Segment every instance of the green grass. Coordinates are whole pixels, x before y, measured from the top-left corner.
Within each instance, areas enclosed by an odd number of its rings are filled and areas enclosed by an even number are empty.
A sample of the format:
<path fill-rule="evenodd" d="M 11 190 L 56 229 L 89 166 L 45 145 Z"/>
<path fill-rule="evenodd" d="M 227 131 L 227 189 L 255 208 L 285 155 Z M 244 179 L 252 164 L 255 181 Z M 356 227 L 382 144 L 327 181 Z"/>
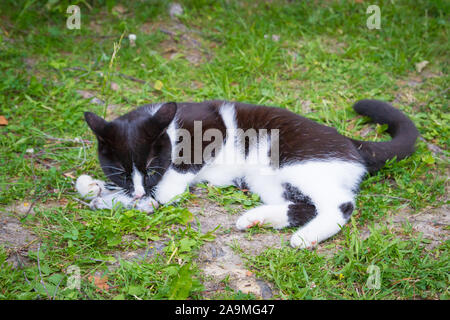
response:
<path fill-rule="evenodd" d="M 281 298 L 288 299 L 394 299 L 398 298 L 421 299 L 448 299 L 448 267 L 450 263 L 448 253 L 448 244 L 430 254 L 424 247 L 421 237 L 416 238 L 410 233 L 411 240 L 405 241 L 400 240 L 393 234 L 382 228 L 372 230 L 370 237 L 362 241 L 354 220 L 352 226 L 345 227 L 343 231 L 344 235 L 340 244 L 341 248 L 330 258 L 307 250 L 297 251 L 286 248 L 281 250 L 271 249 L 256 257 L 246 256 L 249 269 L 254 271 L 257 275 L 272 281 L 280 291 Z M 370 273 L 369 266 L 376 266 L 380 271 L 380 288 L 371 288 L 368 284 Z"/>
<path fill-rule="evenodd" d="M 28 252 L 29 263 L 22 268 L 13 268 L 5 261 L 12 253 L 8 248 L 0 249 L 0 299 L 122 299 L 202 298 L 202 276 L 195 259 L 204 242 L 213 240 L 214 234 L 203 235 L 190 226 L 192 216 L 182 203 L 177 207 L 163 207 L 150 217 L 131 210 L 89 211 L 74 199 L 73 178 L 85 172 L 104 179 L 97 160 L 95 142 L 83 119 L 82 112 L 89 110 L 112 117 L 143 103 L 162 101 L 200 101 L 210 99 L 224 99 L 284 107 L 335 128 L 349 137 L 358 138 L 369 124 L 351 110 L 351 105 L 360 98 L 374 98 L 392 101 L 410 116 L 422 135 L 414 155 L 399 162 L 389 162 L 386 167 L 363 182 L 353 221 L 338 235 L 322 245 L 331 252 L 270 249 L 257 256 L 243 255 L 258 276 L 273 283 L 281 299 L 410 299 L 417 298 L 448 299 L 448 241 L 430 250 L 425 249 L 426 240 L 409 228 L 401 231 L 379 226 L 404 207 L 414 213 L 446 204 L 449 133 L 448 92 L 448 38 L 448 1 L 376 1 L 381 9 L 381 30 L 366 29 L 367 4 L 348 1 L 289 2 L 285 1 L 183 1 L 184 13 L 178 20 L 190 30 L 175 29 L 167 12 L 168 2 L 158 1 L 124 3 L 125 13 L 113 9 L 120 1 L 72 2 L 81 4 L 81 30 L 66 30 L 66 8 L 70 1 L 6 1 L 0 3 L 0 115 L 7 117 L 8 125 L 0 127 L 0 205 L 3 211 L 14 202 L 26 202 L 34 206 L 36 215 L 19 216 L 22 225 L 32 230 L 39 238 L 39 255 L 34 249 Z M 208 198 L 232 210 L 231 205 L 254 206 L 260 199 L 233 188 L 217 188 L 202 186 L 208 190 Z M 167 244 L 161 251 L 144 261 L 137 262 L 116 257 L 114 253 L 135 250 L 144 250 L 161 241 Z M 382 278 L 381 289 L 367 289 L 368 265 L 380 266 Z M 68 268 L 74 265 L 81 269 L 81 290 L 67 289 Z M 91 279 L 97 272 L 107 276 L 109 289 L 100 291 Z M 368 140 L 388 139 L 381 126 L 364 136 Z M 232 299 L 255 298 L 230 289 L 220 297 Z M 106 104 L 101 105 L 79 95 L 79 90 L 91 93 Z M 369 224 L 374 232 L 362 241 L 357 234 Z M 421 74 L 416 71 L 415 64 L 425 60 L 430 62 Z M 128 33 L 137 34 L 136 47 L 129 46 Z M 113 61 L 114 44 L 124 35 Z M 432 153 L 427 144 L 443 149 L 441 153 Z M 195 65 L 188 60 L 193 58 L 199 60 Z M 279 36 L 279 41 L 272 40 L 272 35 Z"/>

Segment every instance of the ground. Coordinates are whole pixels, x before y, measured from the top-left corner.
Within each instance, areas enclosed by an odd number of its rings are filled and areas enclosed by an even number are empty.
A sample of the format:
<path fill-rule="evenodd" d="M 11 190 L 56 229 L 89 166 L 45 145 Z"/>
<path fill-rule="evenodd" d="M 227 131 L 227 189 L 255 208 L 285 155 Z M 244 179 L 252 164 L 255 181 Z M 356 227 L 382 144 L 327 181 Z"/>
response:
<path fill-rule="evenodd" d="M 448 299 L 449 273 L 448 136 L 448 2 L 380 1 L 381 29 L 367 29 L 366 1 L 326 1 L 304 2 L 274 1 L 184 1 L 182 15 L 170 15 L 170 1 L 131 2 L 109 1 L 105 4 L 77 1 L 81 9 L 81 29 L 66 29 L 68 1 L 51 1 L 45 5 L 32 1 L 7 1 L 0 3 L 0 163 L 0 299 L 408 299 Z M 293 228 L 279 231 L 256 227 L 242 233 L 233 226 L 241 213 L 259 203 L 258 196 L 234 187 L 218 188 L 204 184 L 197 185 L 175 206 L 162 206 L 153 215 L 122 209 L 91 211 L 77 195 L 72 184 L 82 172 L 104 179 L 96 157 L 96 142 L 83 119 L 83 111 L 92 111 L 111 119 L 144 103 L 164 101 L 196 101 L 222 99 L 284 107 L 335 128 L 348 137 L 370 140 L 389 140 L 383 126 L 373 126 L 351 109 L 352 104 L 362 98 L 383 99 L 404 111 L 417 126 L 421 135 L 414 155 L 401 161 L 389 161 L 381 171 L 365 178 L 352 219 L 339 234 L 310 250 L 296 250 L 288 245 Z M 371 284 L 374 268 L 379 270 L 379 286 Z M 135 46 L 130 42 L 128 34 L 136 34 Z"/>

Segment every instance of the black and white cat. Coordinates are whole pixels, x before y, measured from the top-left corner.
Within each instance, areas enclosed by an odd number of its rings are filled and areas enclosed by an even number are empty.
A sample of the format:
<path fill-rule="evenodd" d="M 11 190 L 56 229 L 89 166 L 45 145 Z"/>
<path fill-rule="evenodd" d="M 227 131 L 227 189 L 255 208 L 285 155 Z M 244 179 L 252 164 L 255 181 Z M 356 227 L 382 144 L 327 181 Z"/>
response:
<path fill-rule="evenodd" d="M 201 182 L 208 182 L 216 186 L 235 185 L 246 188 L 260 196 L 263 204 L 244 213 L 236 222 L 237 229 L 244 230 L 257 224 L 270 226 L 274 228 L 300 227 L 293 235 L 290 242 L 293 247 L 310 247 L 336 234 L 349 219 L 355 207 L 355 198 L 359 185 L 366 173 L 378 171 L 386 161 L 395 157 L 399 160 L 408 156 L 413 152 L 418 133 L 416 127 L 404 114 L 387 103 L 375 100 L 361 100 L 354 105 L 354 111 L 369 117 L 376 123 L 387 124 L 392 140 L 387 142 L 367 142 L 354 140 L 341 135 L 335 129 L 317 123 L 285 109 L 222 101 L 208 101 L 200 103 L 165 103 L 144 105 L 110 122 L 90 112 L 85 112 L 85 118 L 98 140 L 98 152 L 100 163 L 105 174 L 115 185 L 113 192 L 108 190 L 103 182 L 82 175 L 77 182 L 77 189 L 83 196 L 94 189 L 94 196 L 90 206 L 94 208 L 111 208 L 116 201 L 150 213 L 159 204 L 171 202 L 191 185 Z"/>

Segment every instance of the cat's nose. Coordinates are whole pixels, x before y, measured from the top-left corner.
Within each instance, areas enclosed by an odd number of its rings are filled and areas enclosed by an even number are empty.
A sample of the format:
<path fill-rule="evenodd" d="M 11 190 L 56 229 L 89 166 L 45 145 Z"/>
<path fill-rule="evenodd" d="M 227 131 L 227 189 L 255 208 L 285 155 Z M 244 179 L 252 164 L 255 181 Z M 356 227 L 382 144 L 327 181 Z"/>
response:
<path fill-rule="evenodd" d="M 144 193 L 136 193 L 135 192 L 134 197 L 135 200 L 140 199 L 146 194 Z"/>

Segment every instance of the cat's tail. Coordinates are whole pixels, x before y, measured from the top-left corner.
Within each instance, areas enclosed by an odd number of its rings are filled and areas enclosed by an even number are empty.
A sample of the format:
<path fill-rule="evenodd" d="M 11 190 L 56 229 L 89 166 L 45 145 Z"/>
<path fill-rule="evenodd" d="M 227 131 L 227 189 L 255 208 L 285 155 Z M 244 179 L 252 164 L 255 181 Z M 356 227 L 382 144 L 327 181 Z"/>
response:
<path fill-rule="evenodd" d="M 382 142 L 377 142 L 361 141 L 350 139 L 357 149 L 364 160 L 367 168 L 369 172 L 374 172 L 380 169 L 384 166 L 386 161 L 395 157 L 399 160 L 411 155 L 414 151 L 414 146 L 419 133 L 414 124 L 404 113 L 385 102 L 374 100 L 362 100 L 355 103 L 353 107 L 356 112 L 362 115 L 370 117 L 375 123 L 388 125 L 387 131 L 392 137 L 392 141 Z"/>

